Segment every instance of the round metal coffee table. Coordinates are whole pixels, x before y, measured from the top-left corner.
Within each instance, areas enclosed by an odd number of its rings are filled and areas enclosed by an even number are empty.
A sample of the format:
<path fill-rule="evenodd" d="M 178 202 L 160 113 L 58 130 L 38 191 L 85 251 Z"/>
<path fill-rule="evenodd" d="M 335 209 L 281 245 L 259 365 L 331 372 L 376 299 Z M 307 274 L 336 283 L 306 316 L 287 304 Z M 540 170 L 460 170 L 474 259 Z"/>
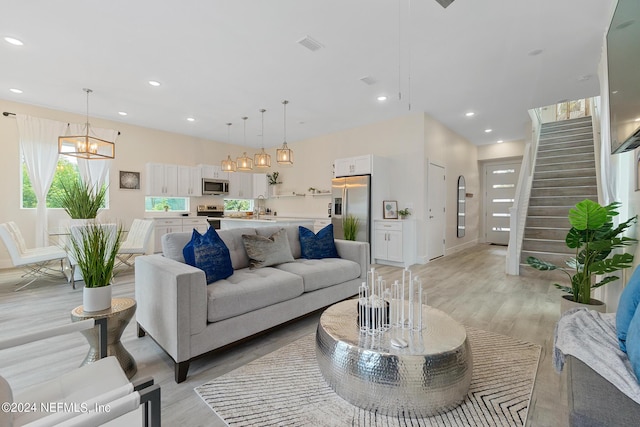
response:
<path fill-rule="evenodd" d="M 321 316 L 316 335 L 316 353 L 320 371 L 327 382 L 339 396 L 358 407 L 383 414 L 395 416 L 408 414 L 417 417 L 426 417 L 449 410 L 459 405 L 467 396 L 472 374 L 472 355 L 465 328 L 442 311 L 423 305 L 424 330 L 413 332 L 396 327 L 376 336 L 360 333 L 357 323 L 357 300 L 347 300 L 329 307 Z M 407 348 L 397 348 L 390 345 L 391 338 L 401 338 L 409 344 Z"/>

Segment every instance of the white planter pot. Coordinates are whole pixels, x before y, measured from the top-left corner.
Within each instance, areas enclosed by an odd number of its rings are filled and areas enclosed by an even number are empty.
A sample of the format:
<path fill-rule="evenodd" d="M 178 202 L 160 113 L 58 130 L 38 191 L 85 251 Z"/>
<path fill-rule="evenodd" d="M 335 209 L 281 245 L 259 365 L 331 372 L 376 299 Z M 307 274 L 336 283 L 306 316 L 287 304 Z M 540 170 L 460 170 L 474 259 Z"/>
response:
<path fill-rule="evenodd" d="M 112 286 L 110 285 L 94 288 L 83 288 L 83 310 L 86 312 L 93 312 L 105 310 L 111 308 Z"/>
<path fill-rule="evenodd" d="M 604 313 L 606 312 L 606 306 L 604 302 L 592 298 L 590 301 L 590 304 L 585 304 L 574 302 L 572 295 L 563 295 L 561 299 L 560 310 L 561 314 L 570 309 L 582 307 L 599 312 Z"/>

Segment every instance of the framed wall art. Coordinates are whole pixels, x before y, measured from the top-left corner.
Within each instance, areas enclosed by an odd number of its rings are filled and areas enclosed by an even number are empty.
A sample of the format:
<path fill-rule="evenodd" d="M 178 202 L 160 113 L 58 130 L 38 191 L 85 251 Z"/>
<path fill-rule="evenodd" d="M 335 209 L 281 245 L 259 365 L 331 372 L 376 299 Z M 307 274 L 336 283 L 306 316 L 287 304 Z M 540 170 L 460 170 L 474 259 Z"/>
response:
<path fill-rule="evenodd" d="M 398 219 L 398 216 L 397 201 L 383 201 L 383 218 L 386 219 Z"/>
<path fill-rule="evenodd" d="M 120 189 L 140 189 L 140 172 L 120 171 L 119 174 L 119 181 Z"/>

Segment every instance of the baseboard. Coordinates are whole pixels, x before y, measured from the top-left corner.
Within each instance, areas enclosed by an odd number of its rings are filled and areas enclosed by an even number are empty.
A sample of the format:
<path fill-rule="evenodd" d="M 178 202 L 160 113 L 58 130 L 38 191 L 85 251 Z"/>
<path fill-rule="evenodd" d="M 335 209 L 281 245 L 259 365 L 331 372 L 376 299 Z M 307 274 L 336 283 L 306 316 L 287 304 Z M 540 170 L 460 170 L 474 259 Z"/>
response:
<path fill-rule="evenodd" d="M 446 249 L 445 254 L 445 256 L 448 256 L 454 254 L 463 250 L 469 248 L 478 244 L 478 239 L 474 239 L 474 240 Z"/>

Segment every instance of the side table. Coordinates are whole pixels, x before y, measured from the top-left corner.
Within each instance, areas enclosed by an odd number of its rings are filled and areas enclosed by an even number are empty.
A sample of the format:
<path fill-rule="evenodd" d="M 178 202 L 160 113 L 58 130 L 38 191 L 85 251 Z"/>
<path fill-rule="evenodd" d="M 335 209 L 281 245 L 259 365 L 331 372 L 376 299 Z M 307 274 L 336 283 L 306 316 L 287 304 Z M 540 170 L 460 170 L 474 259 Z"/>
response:
<path fill-rule="evenodd" d="M 107 356 L 115 356 L 128 378 L 133 377 L 137 371 L 136 363 L 130 353 L 125 349 L 120 340 L 124 330 L 135 313 L 136 307 L 136 301 L 131 298 L 113 298 L 110 309 L 94 312 L 85 312 L 82 305 L 75 308 L 71 311 L 71 315 L 72 323 L 90 318 L 97 319 L 107 318 Z M 83 361 L 81 366 L 95 362 L 99 359 L 98 327 L 93 328 L 81 332 L 87 340 L 90 346 L 89 352 Z"/>

